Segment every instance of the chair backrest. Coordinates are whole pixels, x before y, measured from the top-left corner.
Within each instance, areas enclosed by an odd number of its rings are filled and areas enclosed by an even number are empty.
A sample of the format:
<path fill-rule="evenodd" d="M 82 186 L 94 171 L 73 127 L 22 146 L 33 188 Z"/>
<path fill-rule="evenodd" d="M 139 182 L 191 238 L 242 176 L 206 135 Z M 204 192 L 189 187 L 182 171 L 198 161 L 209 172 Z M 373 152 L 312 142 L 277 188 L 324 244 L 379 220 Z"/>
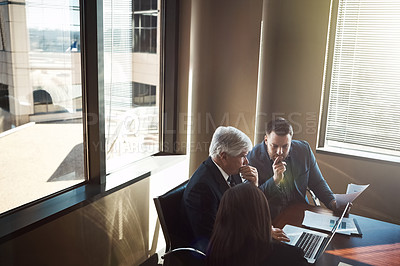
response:
<path fill-rule="evenodd" d="M 165 239 L 166 243 L 166 252 L 178 247 L 185 247 L 189 246 L 189 243 L 192 236 L 191 229 L 188 223 L 188 221 L 182 210 L 182 200 L 184 191 L 189 180 L 187 180 L 173 189 L 160 196 L 154 198 L 154 202 Z"/>
<path fill-rule="evenodd" d="M 206 255 L 200 251 L 194 249 L 186 248 L 178 248 L 173 250 L 171 250 L 173 251 L 162 256 L 163 260 L 163 266 L 203 266 L 205 265 Z"/>
<path fill-rule="evenodd" d="M 317 198 L 315 194 L 311 189 L 307 188 L 306 193 L 306 195 L 308 199 L 308 201 L 310 201 L 309 198 L 311 198 L 314 204 L 314 206 L 321 206 L 319 199 Z"/>

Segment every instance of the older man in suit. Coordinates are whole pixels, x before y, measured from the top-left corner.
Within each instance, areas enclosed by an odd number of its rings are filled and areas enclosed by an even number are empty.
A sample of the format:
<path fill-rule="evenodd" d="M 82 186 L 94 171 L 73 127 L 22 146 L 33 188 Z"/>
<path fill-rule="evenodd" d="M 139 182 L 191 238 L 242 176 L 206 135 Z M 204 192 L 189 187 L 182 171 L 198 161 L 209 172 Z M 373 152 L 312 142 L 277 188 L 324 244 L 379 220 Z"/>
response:
<path fill-rule="evenodd" d="M 209 150 L 209 157 L 198 168 L 192 176 L 185 190 L 183 197 L 183 207 L 192 229 L 194 236 L 192 245 L 201 250 L 205 251 L 207 247 L 212 231 L 216 215 L 222 196 L 226 190 L 238 183 L 247 182 L 251 182 L 258 187 L 258 173 L 256 168 L 248 165 L 247 156 L 248 152 L 252 149 L 252 144 L 249 138 L 241 131 L 233 127 L 225 127 L 221 126 L 216 129 L 213 135 Z M 281 230 L 275 228 L 275 235 L 284 235 Z M 252 225 L 242 225 L 246 227 Z"/>

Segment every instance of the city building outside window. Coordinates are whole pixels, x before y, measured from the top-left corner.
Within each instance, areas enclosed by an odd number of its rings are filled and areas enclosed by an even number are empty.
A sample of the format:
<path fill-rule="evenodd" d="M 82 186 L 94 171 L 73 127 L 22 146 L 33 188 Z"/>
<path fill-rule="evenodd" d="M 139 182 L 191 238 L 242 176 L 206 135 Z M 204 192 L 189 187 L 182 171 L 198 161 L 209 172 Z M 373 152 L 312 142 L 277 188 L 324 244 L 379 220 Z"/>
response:
<path fill-rule="evenodd" d="M 157 42 L 158 14 L 158 7 L 157 0 L 134 0 L 133 10 L 134 18 L 134 41 L 133 50 L 134 52 L 149 53 L 157 53 Z"/>
<path fill-rule="evenodd" d="M 24 2 L 10 1 L 0 6 L 1 22 L 1 43 L 3 44 L 7 36 L 7 45 L 0 47 L 1 72 L 0 79 L 0 95 L 1 99 L 0 120 L 0 189 L 2 197 L 0 205 L 0 214 L 7 211 L 73 186 L 85 181 L 83 151 L 82 94 L 80 51 L 70 47 L 80 42 L 80 26 L 79 1 L 47 0 L 29 0 Z"/>
<path fill-rule="evenodd" d="M 158 23 L 158 2 L 153 0 L 121 0 L 117 1 L 105 0 L 104 5 L 104 43 L 105 55 L 104 59 L 105 107 L 106 156 L 107 160 L 106 166 L 107 172 L 114 171 L 131 162 L 159 152 L 160 121 L 159 116 L 160 60 L 160 46 L 155 46 L 161 42 L 157 41 L 160 37 L 160 27 Z M 138 86 L 143 89 L 147 86 L 151 87 L 152 95 L 143 96 L 142 104 L 136 104 L 139 99 Z M 151 24 L 151 29 L 145 26 L 146 22 Z M 138 50 L 134 47 L 142 47 Z M 135 25 L 133 30 L 131 25 Z"/>
<path fill-rule="evenodd" d="M 78 0 L 29 0 L 23 3 L 11 1 L 0 6 L 2 36 L 0 42 L 5 44 L 0 51 L 0 150 L 0 191 L 2 198 L 0 205 L 0 213 L 11 212 L 21 206 L 60 192 L 86 182 L 89 178 L 85 164 L 84 97 L 82 97 L 82 70 L 80 10 Z M 104 100 L 104 109 L 100 111 L 104 121 L 105 143 L 106 173 L 113 172 L 128 164 L 160 151 L 160 36 L 159 1 L 143 0 L 138 2 L 130 0 L 105 0 L 103 4 L 104 78 L 104 90 L 99 98 Z M 134 52 L 134 7 L 143 12 L 141 20 L 146 21 L 147 12 L 151 11 L 151 39 L 146 39 L 147 34 L 142 34 L 146 48 Z M 14 18 L 3 24 L 4 17 Z M 88 105 L 93 104 L 92 99 L 86 99 Z M 139 29 L 147 31 L 146 27 Z"/>
<path fill-rule="evenodd" d="M 0 19 L 0 51 L 1 51 L 5 49 L 5 42 L 4 37 L 5 39 L 4 33 L 3 26 L 4 28 L 3 24 L 5 23 L 4 20 L 5 15 L 3 14 L 1 14 Z"/>

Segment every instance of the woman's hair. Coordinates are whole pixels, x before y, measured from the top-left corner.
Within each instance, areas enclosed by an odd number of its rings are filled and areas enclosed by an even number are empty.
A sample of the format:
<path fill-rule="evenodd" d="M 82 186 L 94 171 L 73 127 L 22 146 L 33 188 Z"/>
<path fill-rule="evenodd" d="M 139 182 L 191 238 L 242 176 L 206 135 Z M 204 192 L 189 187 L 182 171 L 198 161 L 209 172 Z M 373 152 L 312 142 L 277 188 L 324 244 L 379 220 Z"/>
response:
<path fill-rule="evenodd" d="M 238 129 L 230 126 L 227 127 L 223 126 L 219 126 L 215 131 L 213 135 L 209 149 L 209 155 L 213 158 L 218 155 L 224 152 L 231 156 L 239 156 L 243 151 L 247 152 L 252 149 L 252 145 L 251 141 L 248 136 Z"/>
<path fill-rule="evenodd" d="M 263 192 L 251 183 L 242 183 L 227 190 L 222 197 L 218 210 L 210 242 L 207 250 L 206 265 L 213 266 L 219 266 L 230 265 L 228 266 L 243 265 L 249 266 L 258 265 L 267 257 L 271 241 L 271 221 L 269 208 L 267 200 Z"/>

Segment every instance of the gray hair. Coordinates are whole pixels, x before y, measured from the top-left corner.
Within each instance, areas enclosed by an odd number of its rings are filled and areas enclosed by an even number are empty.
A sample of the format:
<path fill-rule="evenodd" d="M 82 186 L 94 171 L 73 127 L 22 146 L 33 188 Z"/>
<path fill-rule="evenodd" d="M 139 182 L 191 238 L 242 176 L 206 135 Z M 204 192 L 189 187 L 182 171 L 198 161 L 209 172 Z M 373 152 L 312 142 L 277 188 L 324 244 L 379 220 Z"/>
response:
<path fill-rule="evenodd" d="M 209 155 L 213 158 L 220 154 L 224 152 L 231 156 L 237 156 L 244 152 L 249 152 L 252 148 L 252 143 L 248 136 L 238 129 L 230 126 L 226 127 L 220 125 L 215 131 L 213 135 L 209 149 Z"/>

